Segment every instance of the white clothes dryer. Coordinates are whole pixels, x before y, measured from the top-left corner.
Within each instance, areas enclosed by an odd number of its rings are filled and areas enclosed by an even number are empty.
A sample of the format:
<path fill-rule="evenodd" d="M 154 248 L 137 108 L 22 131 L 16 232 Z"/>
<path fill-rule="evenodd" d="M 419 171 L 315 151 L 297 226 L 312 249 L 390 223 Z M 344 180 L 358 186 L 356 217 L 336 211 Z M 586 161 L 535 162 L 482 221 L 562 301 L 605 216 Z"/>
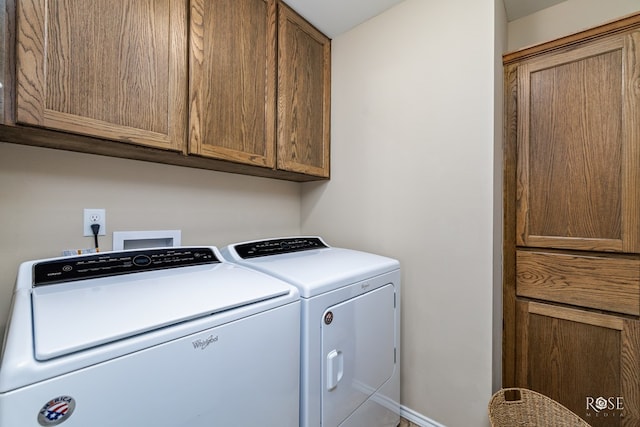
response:
<path fill-rule="evenodd" d="M 0 427 L 54 426 L 60 424 L 64 427 L 129 427 L 282 426 L 297 427 L 299 423 L 299 337 L 300 299 L 296 288 L 272 277 L 222 260 L 216 247 L 163 248 L 103 253 L 74 257 L 25 262 L 20 266 L 0 363 Z"/>
<path fill-rule="evenodd" d="M 302 303 L 301 370 L 301 396 L 300 427 L 396 427 L 400 420 L 400 268 L 398 260 L 359 251 L 331 247 L 318 237 L 288 237 L 233 244 L 222 249 L 223 258 L 269 274 L 299 288 Z"/>

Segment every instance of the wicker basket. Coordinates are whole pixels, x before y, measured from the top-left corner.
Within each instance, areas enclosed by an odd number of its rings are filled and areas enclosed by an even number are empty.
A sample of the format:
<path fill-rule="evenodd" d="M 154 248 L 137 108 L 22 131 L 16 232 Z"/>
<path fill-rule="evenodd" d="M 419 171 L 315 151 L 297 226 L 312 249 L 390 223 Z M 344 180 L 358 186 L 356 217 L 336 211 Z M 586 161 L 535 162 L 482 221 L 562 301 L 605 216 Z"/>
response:
<path fill-rule="evenodd" d="M 587 423 L 574 413 L 559 403 L 541 394 L 531 390 L 520 388 L 509 388 L 500 390 L 493 395 L 489 404 L 489 416 L 492 427 L 590 427 Z M 505 392 L 509 398 L 505 398 Z"/>

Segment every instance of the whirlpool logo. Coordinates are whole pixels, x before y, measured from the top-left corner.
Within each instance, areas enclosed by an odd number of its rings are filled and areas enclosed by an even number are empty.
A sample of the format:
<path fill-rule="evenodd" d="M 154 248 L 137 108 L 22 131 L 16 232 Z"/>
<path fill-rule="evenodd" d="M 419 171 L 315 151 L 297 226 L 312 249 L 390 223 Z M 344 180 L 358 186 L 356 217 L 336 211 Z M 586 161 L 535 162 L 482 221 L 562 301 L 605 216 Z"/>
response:
<path fill-rule="evenodd" d="M 620 396 L 603 397 L 603 396 L 598 397 L 586 396 L 586 417 L 592 417 L 605 418 L 624 417 L 624 399 Z"/>
<path fill-rule="evenodd" d="M 199 340 L 192 341 L 193 348 L 195 349 L 204 350 L 210 345 L 217 342 L 218 341 L 218 337 L 217 335 L 215 336 L 211 335 L 205 339 L 197 339 Z"/>

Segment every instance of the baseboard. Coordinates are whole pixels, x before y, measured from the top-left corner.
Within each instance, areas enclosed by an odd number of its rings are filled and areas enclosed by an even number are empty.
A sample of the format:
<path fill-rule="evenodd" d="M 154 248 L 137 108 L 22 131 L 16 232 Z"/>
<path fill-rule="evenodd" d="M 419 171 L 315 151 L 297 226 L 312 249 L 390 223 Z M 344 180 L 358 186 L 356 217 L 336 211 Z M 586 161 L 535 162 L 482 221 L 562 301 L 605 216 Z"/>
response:
<path fill-rule="evenodd" d="M 415 424 L 421 427 L 446 427 L 446 426 L 428 418 L 423 415 L 416 412 L 406 407 L 401 405 L 400 412 L 400 416 Z"/>

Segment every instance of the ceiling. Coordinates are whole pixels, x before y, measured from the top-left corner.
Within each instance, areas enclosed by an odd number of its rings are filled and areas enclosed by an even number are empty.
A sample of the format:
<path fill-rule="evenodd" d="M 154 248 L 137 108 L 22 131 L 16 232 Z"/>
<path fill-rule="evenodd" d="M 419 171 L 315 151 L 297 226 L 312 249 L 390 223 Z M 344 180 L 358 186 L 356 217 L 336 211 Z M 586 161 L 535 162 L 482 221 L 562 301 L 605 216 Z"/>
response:
<path fill-rule="evenodd" d="M 289 5 L 329 37 L 333 38 L 370 19 L 405 0 L 285 0 Z M 514 20 L 562 2 L 567 0 L 504 0 L 508 21 Z"/>
<path fill-rule="evenodd" d="M 564 0 L 503 0 L 505 7 L 508 21 L 512 21 L 563 2 Z"/>
<path fill-rule="evenodd" d="M 404 0 L 293 0 L 285 0 L 285 2 L 321 31 L 331 38 L 333 38 L 366 21 L 381 13 L 395 5 L 402 2 Z"/>

